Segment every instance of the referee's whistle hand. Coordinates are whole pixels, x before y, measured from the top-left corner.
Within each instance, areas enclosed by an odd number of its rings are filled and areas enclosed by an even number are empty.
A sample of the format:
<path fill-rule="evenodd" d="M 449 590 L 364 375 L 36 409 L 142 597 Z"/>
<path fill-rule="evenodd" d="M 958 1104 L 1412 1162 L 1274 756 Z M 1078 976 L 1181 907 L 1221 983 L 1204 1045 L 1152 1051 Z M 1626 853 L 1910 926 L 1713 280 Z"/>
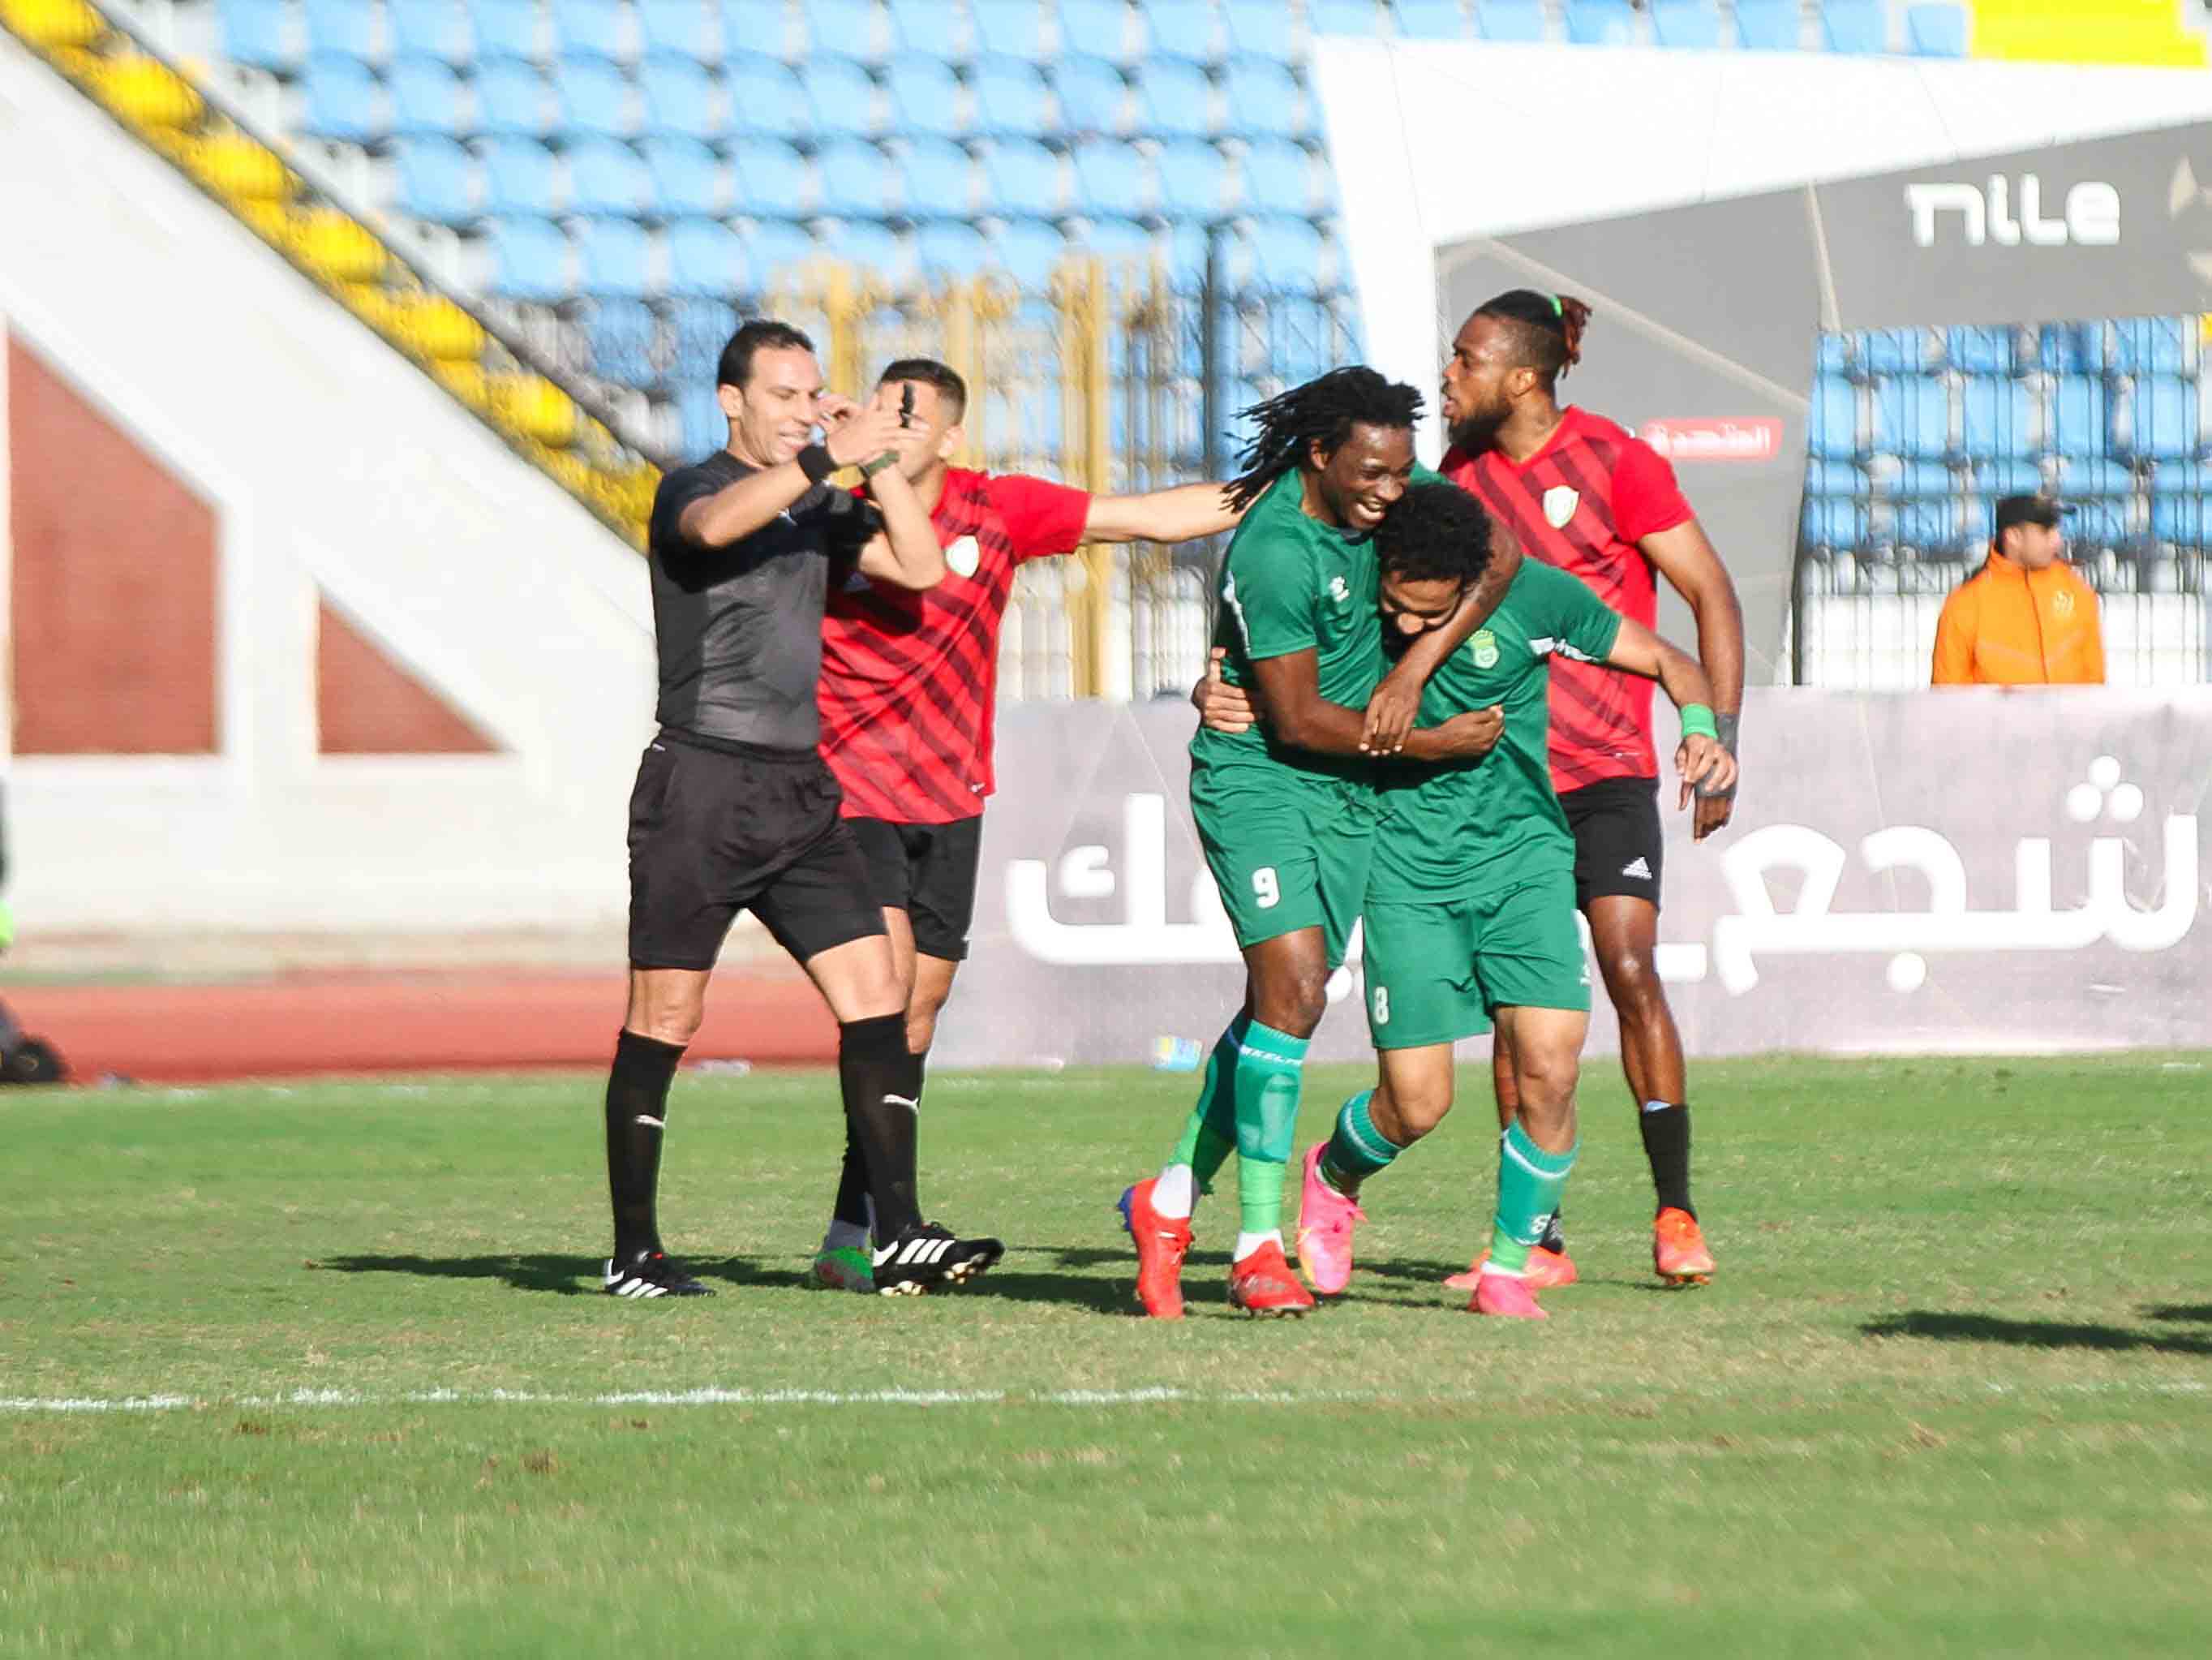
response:
<path fill-rule="evenodd" d="M 901 429 L 896 411 L 876 407 L 864 408 L 844 399 L 834 400 L 843 407 L 838 413 L 830 412 L 831 398 L 823 399 L 824 447 L 838 465 L 849 465 L 869 460 L 894 447 Z"/>
<path fill-rule="evenodd" d="M 1688 807 L 1694 793 L 1710 795 L 1725 793 L 1734 787 L 1737 775 L 1736 761 L 1726 748 L 1714 739 L 1697 733 L 1684 738 L 1676 752 L 1675 762 L 1681 781 L 1677 809 Z"/>

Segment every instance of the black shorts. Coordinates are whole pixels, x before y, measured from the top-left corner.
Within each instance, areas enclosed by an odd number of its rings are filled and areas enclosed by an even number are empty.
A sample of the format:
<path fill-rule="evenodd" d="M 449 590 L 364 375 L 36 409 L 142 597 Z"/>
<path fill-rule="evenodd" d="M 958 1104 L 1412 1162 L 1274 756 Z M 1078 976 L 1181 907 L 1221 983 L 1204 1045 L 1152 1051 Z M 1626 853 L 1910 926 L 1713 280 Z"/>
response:
<path fill-rule="evenodd" d="M 902 824 L 868 818 L 850 819 L 867 866 L 872 891 L 879 907 L 908 911 L 918 952 L 955 962 L 966 958 L 975 897 L 981 820 L 981 815 L 942 824 Z"/>
<path fill-rule="evenodd" d="M 842 793 L 816 752 L 711 747 L 685 735 L 663 731 L 644 751 L 630 805 L 629 830 L 630 882 L 629 958 L 636 968 L 710 969 L 738 911 L 750 909 L 784 949 L 801 963 L 837 945 L 885 933 L 858 846 L 839 814 Z"/>
<path fill-rule="evenodd" d="M 1559 795 L 1559 799 L 1577 847 L 1575 873 L 1577 907 L 1586 911 L 1592 899 L 1626 895 L 1659 905 L 1662 863 L 1662 836 L 1657 801 L 1657 779 L 1614 776 Z"/>

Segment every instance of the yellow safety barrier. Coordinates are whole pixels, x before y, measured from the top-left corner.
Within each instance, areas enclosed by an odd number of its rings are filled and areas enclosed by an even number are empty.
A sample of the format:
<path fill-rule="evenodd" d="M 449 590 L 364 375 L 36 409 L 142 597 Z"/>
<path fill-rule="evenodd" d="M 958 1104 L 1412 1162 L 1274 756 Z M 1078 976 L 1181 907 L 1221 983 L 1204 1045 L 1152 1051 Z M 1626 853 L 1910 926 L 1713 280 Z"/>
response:
<path fill-rule="evenodd" d="M 577 434 L 579 415 L 572 400 L 552 383 L 536 374 L 496 375 L 490 381 L 491 405 L 499 419 L 537 442 L 559 450 L 572 443 Z"/>
<path fill-rule="evenodd" d="M 382 273 L 390 258 L 382 244 L 355 219 L 334 209 L 315 209 L 294 216 L 291 246 L 299 258 L 318 273 L 337 283 L 365 283 Z"/>
<path fill-rule="evenodd" d="M 200 118 L 205 106 L 198 91 L 167 65 L 150 57 L 127 52 L 100 60 L 94 84 L 103 100 L 130 121 L 148 127 L 181 127 Z"/>
<path fill-rule="evenodd" d="M 180 158 L 195 176 L 234 204 L 248 201 L 276 201 L 289 196 L 295 184 L 281 159 L 265 147 L 240 133 L 227 131 L 197 138 Z"/>
<path fill-rule="evenodd" d="M 483 328 L 458 306 L 441 296 L 425 295 L 402 297 L 394 306 L 391 325 L 399 338 L 418 356 L 434 360 L 473 360 L 483 351 L 486 337 Z"/>
<path fill-rule="evenodd" d="M 97 40 L 106 28 L 103 18 L 83 0 L 0 0 L 0 17 L 15 33 L 35 46 L 50 48 L 82 47 Z"/>

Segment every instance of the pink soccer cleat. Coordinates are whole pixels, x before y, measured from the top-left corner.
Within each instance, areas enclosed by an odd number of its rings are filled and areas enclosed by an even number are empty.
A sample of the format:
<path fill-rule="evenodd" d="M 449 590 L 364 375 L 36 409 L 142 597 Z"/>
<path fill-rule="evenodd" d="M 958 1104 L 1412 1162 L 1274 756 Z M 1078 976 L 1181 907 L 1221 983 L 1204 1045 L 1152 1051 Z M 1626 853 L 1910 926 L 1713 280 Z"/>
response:
<path fill-rule="evenodd" d="M 1338 1296 L 1345 1291 L 1353 1269 L 1352 1243 L 1356 1225 L 1365 1219 L 1364 1212 L 1355 1201 L 1337 1192 L 1322 1176 L 1320 1165 L 1327 1142 L 1316 1142 L 1305 1155 L 1297 1249 L 1300 1264 L 1315 1292 L 1324 1296 Z"/>
<path fill-rule="evenodd" d="M 1544 1319 L 1549 1316 L 1537 1303 L 1528 1280 L 1498 1271 L 1481 1272 L 1468 1308 L 1468 1311 L 1490 1316 L 1528 1319 Z"/>
<path fill-rule="evenodd" d="M 1540 1247 L 1533 1247 L 1521 1278 L 1534 1290 L 1550 1289 L 1574 1285 L 1578 1278 L 1578 1271 L 1571 1258 L 1563 1252 L 1553 1252 Z M 1490 1252 L 1486 1250 L 1480 1253 L 1465 1272 L 1448 1277 L 1443 1283 L 1449 1289 L 1471 1291 L 1476 1288 Z"/>

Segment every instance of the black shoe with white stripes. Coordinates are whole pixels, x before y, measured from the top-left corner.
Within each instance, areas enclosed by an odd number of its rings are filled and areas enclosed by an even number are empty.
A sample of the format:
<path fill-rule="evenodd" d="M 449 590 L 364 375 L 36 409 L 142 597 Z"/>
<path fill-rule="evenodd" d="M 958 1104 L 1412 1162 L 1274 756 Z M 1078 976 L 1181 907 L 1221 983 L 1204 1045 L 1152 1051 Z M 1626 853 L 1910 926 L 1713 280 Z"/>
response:
<path fill-rule="evenodd" d="M 692 1276 L 684 1264 L 656 1249 L 647 1249 L 608 1260 L 604 1274 L 603 1288 L 608 1295 L 639 1299 L 665 1297 L 708 1297 L 715 1293 Z"/>
<path fill-rule="evenodd" d="M 1004 1243 L 994 1238 L 960 1239 L 936 1223 L 921 1223 L 908 1228 L 872 1256 L 875 1289 L 882 1295 L 918 1294 L 940 1286 L 964 1283 L 997 1263 L 1004 1254 Z"/>

